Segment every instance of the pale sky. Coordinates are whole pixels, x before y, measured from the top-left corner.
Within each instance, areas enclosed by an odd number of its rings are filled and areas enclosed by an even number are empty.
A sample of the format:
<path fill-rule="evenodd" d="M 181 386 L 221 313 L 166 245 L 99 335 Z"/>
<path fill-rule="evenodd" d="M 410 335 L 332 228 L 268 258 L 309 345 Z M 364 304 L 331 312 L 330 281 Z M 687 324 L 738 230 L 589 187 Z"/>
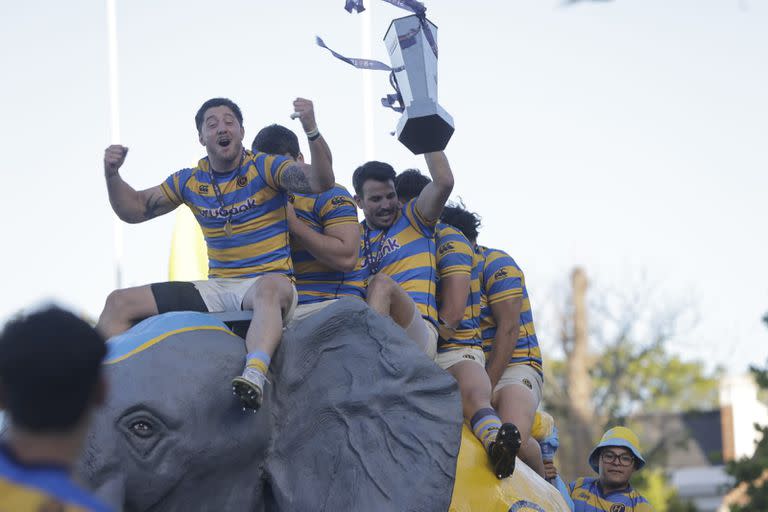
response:
<path fill-rule="evenodd" d="M 767 360 L 768 331 L 759 320 L 768 309 L 768 245 L 764 240 L 768 183 L 768 3 L 756 0 L 618 0 L 563 7 L 556 0 L 427 1 L 428 16 L 440 27 L 439 102 L 455 118 L 456 132 L 446 151 L 457 179 L 454 193 L 484 217 L 480 242 L 508 251 L 525 270 L 544 355 L 558 351 L 551 311 L 573 265 L 584 265 L 598 288 L 631 289 L 643 274 L 671 304 L 682 301 L 695 304 L 698 326 L 682 335 L 672 348 L 686 357 L 724 365 L 733 373 Z M 362 74 L 313 44 L 316 33 L 333 49 L 350 56 L 362 56 L 362 17 L 371 15 L 373 57 L 388 61 L 382 38 L 391 19 L 407 13 L 377 0 L 367 0 L 368 15 L 347 15 L 343 0 L 163 0 L 117 0 L 120 141 L 131 149 L 121 174 L 137 189 L 156 185 L 177 169 L 194 165 L 203 154 L 192 119 L 201 102 L 213 96 L 229 96 L 242 107 L 248 145 L 260 127 L 275 122 L 301 130 L 289 117 L 296 95 L 314 99 L 319 127 L 332 147 L 337 181 L 351 189 L 351 171 L 365 161 Z M 102 152 L 110 142 L 110 125 L 106 2 L 30 0 L 0 6 L 0 94 L 6 199 L 0 264 L 6 275 L 0 302 L 0 322 L 22 307 L 50 298 L 96 318 L 114 282 L 113 220 L 103 179 Z M 124 271 L 128 285 L 166 280 L 174 213 L 144 224 L 124 227 Z M 373 73 L 374 156 L 401 169 L 426 165 L 389 135 L 399 115 L 378 106 L 378 98 L 390 92 L 386 73 Z"/>

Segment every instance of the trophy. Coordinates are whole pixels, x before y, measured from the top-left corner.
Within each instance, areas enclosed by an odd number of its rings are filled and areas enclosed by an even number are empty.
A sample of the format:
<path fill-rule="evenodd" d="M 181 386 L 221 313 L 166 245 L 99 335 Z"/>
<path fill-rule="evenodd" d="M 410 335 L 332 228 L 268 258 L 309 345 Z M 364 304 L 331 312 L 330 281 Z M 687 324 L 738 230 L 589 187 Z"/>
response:
<path fill-rule="evenodd" d="M 427 19 L 416 15 L 412 15 L 393 20 L 384 38 L 393 68 L 394 85 L 398 93 L 397 101 L 401 104 L 403 114 L 397 125 L 396 132 L 399 141 L 415 154 L 444 150 L 454 131 L 453 118 L 437 102 L 437 60 L 436 41 L 437 27 Z"/>

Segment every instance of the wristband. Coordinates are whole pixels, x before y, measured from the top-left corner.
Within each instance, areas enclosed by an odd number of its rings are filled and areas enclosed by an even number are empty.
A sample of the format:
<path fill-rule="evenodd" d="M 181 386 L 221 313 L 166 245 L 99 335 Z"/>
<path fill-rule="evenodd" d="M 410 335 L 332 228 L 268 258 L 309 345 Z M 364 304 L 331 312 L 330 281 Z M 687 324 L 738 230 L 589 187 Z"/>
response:
<path fill-rule="evenodd" d="M 313 141 L 320 137 L 320 133 L 317 127 L 316 128 L 310 131 L 306 132 L 305 133 L 309 141 Z"/>

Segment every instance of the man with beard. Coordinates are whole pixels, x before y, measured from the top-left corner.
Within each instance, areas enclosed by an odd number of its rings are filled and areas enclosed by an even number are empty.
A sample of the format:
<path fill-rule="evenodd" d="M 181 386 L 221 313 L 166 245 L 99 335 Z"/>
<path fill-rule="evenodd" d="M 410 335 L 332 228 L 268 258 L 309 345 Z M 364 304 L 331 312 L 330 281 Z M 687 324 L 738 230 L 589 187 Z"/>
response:
<path fill-rule="evenodd" d="M 394 184 L 396 175 L 392 166 L 384 162 L 370 161 L 357 168 L 352 175 L 356 203 L 363 211 L 365 219 L 361 222 L 363 270 L 370 276 L 366 293 L 368 305 L 380 314 L 391 317 L 432 360 L 436 353 L 438 321 L 435 294 L 437 276 L 435 262 L 434 236 L 436 223 L 453 187 L 454 180 L 446 155 L 442 151 L 425 154 L 426 163 L 433 180 L 415 199 L 400 206 Z"/>
<path fill-rule="evenodd" d="M 317 128 L 312 102 L 301 98 L 294 101 L 295 116 L 299 117 L 308 138 L 313 165 L 303 164 L 284 157 L 246 151 L 241 144 L 244 136 L 243 117 L 238 106 L 229 99 L 215 98 L 205 102 L 194 116 L 199 139 L 208 154 L 193 168 L 183 169 L 171 175 L 160 185 L 136 192 L 118 173 L 129 149 L 119 145 L 110 146 L 105 152 L 105 175 L 111 206 L 120 219 L 130 223 L 143 222 L 171 211 L 183 203 L 190 208 L 201 226 L 208 247 L 209 277 L 208 281 L 159 283 L 114 291 L 108 297 L 97 327 L 105 337 L 111 337 L 128 329 L 137 321 L 159 313 L 182 310 L 203 312 L 253 310 L 252 319 L 246 335 L 247 356 L 243 373 L 232 380 L 233 390 L 245 407 L 255 411 L 261 404 L 268 368 L 282 335 L 282 328 L 290 319 L 297 304 L 297 293 L 293 284 L 286 215 L 287 192 L 320 193 L 334 185 L 334 177 L 329 154 Z"/>

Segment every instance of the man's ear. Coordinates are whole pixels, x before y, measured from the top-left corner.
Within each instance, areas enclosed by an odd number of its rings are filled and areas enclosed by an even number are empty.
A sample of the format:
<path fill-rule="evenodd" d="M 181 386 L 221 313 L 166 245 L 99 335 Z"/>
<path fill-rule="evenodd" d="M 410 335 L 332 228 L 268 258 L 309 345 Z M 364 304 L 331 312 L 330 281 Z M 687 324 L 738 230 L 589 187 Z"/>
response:
<path fill-rule="evenodd" d="M 363 209 L 362 204 L 362 198 L 358 195 L 357 194 L 354 196 L 354 200 L 359 208 L 362 210 Z"/>
<path fill-rule="evenodd" d="M 298 156 L 297 156 L 296 160 L 301 163 L 305 163 L 305 159 L 303 153 L 299 152 Z"/>
<path fill-rule="evenodd" d="M 199 138 L 199 140 L 200 144 L 204 146 L 205 145 L 203 140 L 202 133 L 201 131 L 198 132 Z"/>

